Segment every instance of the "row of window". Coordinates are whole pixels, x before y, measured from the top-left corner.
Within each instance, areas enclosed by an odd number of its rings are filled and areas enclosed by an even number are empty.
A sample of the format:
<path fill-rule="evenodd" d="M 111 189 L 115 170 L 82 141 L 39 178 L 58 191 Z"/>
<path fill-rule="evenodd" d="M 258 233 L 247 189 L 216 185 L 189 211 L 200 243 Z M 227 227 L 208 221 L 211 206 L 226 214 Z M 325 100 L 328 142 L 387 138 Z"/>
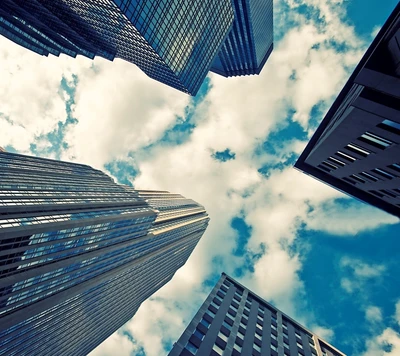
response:
<path fill-rule="evenodd" d="M 322 162 L 318 167 L 323 170 L 329 172 L 336 170 L 347 165 L 347 164 L 352 163 L 359 159 L 366 158 L 371 154 L 375 153 L 372 148 L 377 148 L 383 150 L 391 146 L 396 143 L 375 133 L 367 131 L 358 138 L 359 141 L 368 144 L 371 148 L 370 150 L 355 143 L 349 143 L 344 149 L 348 152 L 344 152 L 341 150 L 337 151 L 334 156 L 329 157 L 327 160 Z M 400 135 L 400 123 L 387 119 L 385 119 L 376 126 L 388 132 Z M 354 184 L 358 182 L 365 183 L 365 180 L 357 175 L 353 175 L 348 178 L 344 178 L 348 182 Z M 373 172 L 389 180 L 395 176 L 381 169 L 377 169 Z M 363 172 L 359 175 L 376 182 L 380 179 L 373 175 Z M 390 165 L 389 168 L 393 168 Z"/>

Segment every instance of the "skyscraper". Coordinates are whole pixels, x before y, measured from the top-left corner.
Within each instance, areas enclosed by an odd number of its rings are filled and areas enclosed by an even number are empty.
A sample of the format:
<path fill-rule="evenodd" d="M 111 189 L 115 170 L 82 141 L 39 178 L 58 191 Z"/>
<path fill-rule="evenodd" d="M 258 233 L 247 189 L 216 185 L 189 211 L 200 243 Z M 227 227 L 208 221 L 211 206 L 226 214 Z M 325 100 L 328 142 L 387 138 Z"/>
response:
<path fill-rule="evenodd" d="M 363 57 L 330 109 L 295 165 L 300 170 L 346 193 L 396 216 L 400 217 L 400 46 L 400 4 L 398 4 Z"/>
<path fill-rule="evenodd" d="M 191 356 L 195 355 L 228 356 L 250 355 L 257 356 L 265 355 L 274 356 L 345 356 L 344 354 L 314 334 L 230 277 L 223 273 L 220 279 L 182 335 L 174 345 L 168 356 Z"/>
<path fill-rule="evenodd" d="M 178 0 L 43 0 L 1 0 L 0 5 L 0 33 L 11 40 L 41 55 L 53 54 L 57 56 L 61 53 L 74 57 L 79 54 L 92 59 L 97 55 L 110 60 L 121 58 L 135 64 L 150 77 L 184 92 L 195 95 L 207 74 L 220 46 L 231 27 L 233 19 L 233 10 L 230 0 L 221 0 L 217 1 L 193 0 L 189 2 Z"/>
<path fill-rule="evenodd" d="M 121 58 L 135 64 L 150 77 L 191 95 L 196 94 L 209 70 L 224 76 L 259 74 L 273 48 L 273 0 L 193 0 L 189 2 L 178 0 L 38 0 L 31 1 L 21 0 L 1 0 L 0 5 L 0 34 L 19 44 L 41 55 L 58 55 L 62 53 L 74 57 L 79 54 L 92 59 L 97 55 L 110 60 Z"/>
<path fill-rule="evenodd" d="M 244 75 L 259 74 L 270 55 L 273 49 L 273 0 L 232 0 L 234 12 L 234 20 L 232 28 L 212 64 L 211 71 L 226 77 Z"/>
<path fill-rule="evenodd" d="M 207 227 L 209 218 L 203 207 L 191 200 L 165 191 L 144 191 L 117 184 L 105 174 L 86 165 L 70 163 L 0 152 L 0 355 L 86 355 L 133 316 L 143 301 L 168 282 L 174 274 L 186 261 Z"/>

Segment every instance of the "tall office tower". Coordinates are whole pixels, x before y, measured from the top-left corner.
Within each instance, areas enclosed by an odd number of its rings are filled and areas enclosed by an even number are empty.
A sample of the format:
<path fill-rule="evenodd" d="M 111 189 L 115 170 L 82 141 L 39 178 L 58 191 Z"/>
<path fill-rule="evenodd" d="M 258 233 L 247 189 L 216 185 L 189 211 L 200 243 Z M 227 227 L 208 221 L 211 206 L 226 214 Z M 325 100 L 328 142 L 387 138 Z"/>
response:
<path fill-rule="evenodd" d="M 195 0 L 189 1 L 171 0 L 43 0 L 0 0 L 0 34 L 29 49 L 42 55 L 52 54 L 57 56 L 61 53 L 74 57 L 78 54 L 93 59 L 96 55 L 111 60 L 117 57 L 134 63 L 150 77 L 186 93 L 195 95 L 207 74 L 221 44 L 232 25 L 233 15 L 231 0 Z"/>
<path fill-rule="evenodd" d="M 85 165 L 50 160 L 2 152 L 0 156 L 0 355 L 85 355 L 93 349 L 132 317 L 138 309 L 141 303 L 169 281 L 175 273 L 186 261 L 204 232 L 209 220 L 204 208 L 193 201 L 164 191 L 142 191 L 114 183 L 112 179 L 102 172 Z"/>
<path fill-rule="evenodd" d="M 259 356 L 263 355 L 276 356 L 345 356 L 344 354 L 311 332 L 233 279 L 223 273 L 220 279 L 182 335 L 172 349 L 168 356 L 188 356 L 199 355 L 222 356 Z"/>
<path fill-rule="evenodd" d="M 400 4 L 398 4 L 365 54 L 296 163 L 295 167 L 316 178 L 346 193 L 396 216 L 400 217 L 400 77 Z"/>
<path fill-rule="evenodd" d="M 234 22 L 231 30 L 220 50 L 211 67 L 211 71 L 226 77 L 255 74 L 259 74 L 270 55 L 273 49 L 273 0 L 232 0 L 234 12 Z"/>

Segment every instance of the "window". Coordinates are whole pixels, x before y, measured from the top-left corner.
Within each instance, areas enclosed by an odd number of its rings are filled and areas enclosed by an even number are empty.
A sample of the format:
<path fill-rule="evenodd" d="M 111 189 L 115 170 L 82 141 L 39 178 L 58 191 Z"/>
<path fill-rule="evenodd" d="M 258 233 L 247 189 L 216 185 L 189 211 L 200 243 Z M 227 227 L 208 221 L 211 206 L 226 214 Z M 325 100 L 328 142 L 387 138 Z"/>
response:
<path fill-rule="evenodd" d="M 255 339 L 256 338 L 261 341 L 262 340 L 262 336 L 256 333 L 255 335 Z"/>
<path fill-rule="evenodd" d="M 218 335 L 220 338 L 226 342 L 227 342 L 228 338 L 228 337 L 221 332 L 219 332 Z"/>
<path fill-rule="evenodd" d="M 192 335 L 195 335 L 197 337 L 201 340 L 203 340 L 203 339 L 205 335 L 202 331 L 196 328 L 194 334 Z"/>
<path fill-rule="evenodd" d="M 303 346 L 298 342 L 297 341 L 297 346 L 299 349 L 303 349 Z"/>
<path fill-rule="evenodd" d="M 235 343 L 234 345 L 234 349 L 238 351 L 239 352 L 241 352 L 242 348 L 242 347 Z"/>
<path fill-rule="evenodd" d="M 186 345 L 185 348 L 189 351 L 194 355 L 196 355 L 196 354 L 198 350 L 197 346 L 196 346 L 189 341 Z"/>
<path fill-rule="evenodd" d="M 245 335 L 243 331 L 239 328 L 237 335 L 239 337 L 243 339 L 244 339 L 244 335 Z"/>
<path fill-rule="evenodd" d="M 217 309 L 220 307 L 215 303 L 214 303 L 212 300 L 211 305 Z"/>
<path fill-rule="evenodd" d="M 261 352 L 261 347 L 256 344 L 253 344 L 253 348 L 258 351 Z"/>
<path fill-rule="evenodd" d="M 277 351 L 278 351 L 277 347 L 274 345 L 272 344 L 270 345 L 272 350 Z"/>
<path fill-rule="evenodd" d="M 214 318 L 216 314 L 211 310 L 209 309 L 207 309 L 206 313 L 212 317 Z"/>
<path fill-rule="evenodd" d="M 202 324 L 207 328 L 209 328 L 210 324 L 211 323 L 206 320 L 207 319 L 202 318 L 200 322 Z"/>
<path fill-rule="evenodd" d="M 390 180 L 394 178 L 395 176 L 384 170 L 382 169 L 376 168 L 372 170 L 372 172 L 385 178 L 390 179 Z"/>
<path fill-rule="evenodd" d="M 387 167 L 390 168 L 398 172 L 400 172 L 400 165 L 395 163 L 392 164 Z"/>
<path fill-rule="evenodd" d="M 348 144 L 345 148 L 350 151 L 354 153 L 358 154 L 364 157 L 367 157 L 370 153 L 370 152 L 360 146 L 359 146 L 355 144 Z"/>
<path fill-rule="evenodd" d="M 277 336 L 273 334 L 271 334 L 271 338 L 275 340 L 277 340 Z"/>
<path fill-rule="evenodd" d="M 376 182 L 380 179 L 378 178 L 373 175 L 366 172 L 360 172 L 362 173 L 358 173 L 365 178 L 369 179 L 371 181 Z"/>
<path fill-rule="evenodd" d="M 337 159 L 333 157 L 329 157 L 328 160 L 331 161 L 331 162 L 341 166 L 345 166 L 346 164 L 338 159 Z"/>
<path fill-rule="evenodd" d="M 400 123 L 398 123 L 388 119 L 386 119 L 381 123 L 376 126 L 392 133 L 394 133 L 400 135 Z"/>
<path fill-rule="evenodd" d="M 214 344 L 213 349 L 213 350 L 219 354 L 220 355 L 222 355 L 223 351 L 218 345 Z"/>
<path fill-rule="evenodd" d="M 365 142 L 371 145 L 372 146 L 382 149 L 384 149 L 392 145 L 394 143 L 393 142 L 377 135 L 367 131 L 367 132 L 362 135 L 359 138 L 360 141 Z"/>
<path fill-rule="evenodd" d="M 271 324 L 271 328 L 274 330 L 277 330 L 277 327 L 273 324 Z"/>
<path fill-rule="evenodd" d="M 348 162 L 352 162 L 356 161 L 356 158 L 352 157 L 352 156 L 345 153 L 341 151 L 337 151 L 336 154 L 338 156 L 345 160 L 350 161 Z"/>
<path fill-rule="evenodd" d="M 224 320 L 222 325 L 226 327 L 227 329 L 231 330 L 231 325 L 230 325 Z"/>

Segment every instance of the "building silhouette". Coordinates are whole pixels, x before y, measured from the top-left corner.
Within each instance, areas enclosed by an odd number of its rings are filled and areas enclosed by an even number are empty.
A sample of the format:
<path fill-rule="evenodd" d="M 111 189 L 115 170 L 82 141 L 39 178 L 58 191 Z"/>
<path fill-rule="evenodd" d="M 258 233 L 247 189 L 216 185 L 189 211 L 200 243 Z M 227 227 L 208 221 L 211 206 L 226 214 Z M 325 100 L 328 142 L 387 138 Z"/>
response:
<path fill-rule="evenodd" d="M 85 355 L 97 346 L 133 316 L 142 302 L 168 282 L 179 268 L 183 266 L 207 227 L 209 218 L 203 207 L 191 200 L 165 191 L 136 190 L 130 187 L 117 184 L 105 174 L 88 166 L 3 152 L 0 152 L 0 355 Z"/>
<path fill-rule="evenodd" d="M 0 5 L 0 34 L 20 45 L 42 55 L 53 55 L 58 56 L 62 53 L 74 57 L 82 55 L 91 59 L 97 56 L 112 60 L 120 58 L 135 64 L 150 77 L 191 95 L 196 94 L 212 65 L 215 72 L 225 76 L 249 74 L 258 74 L 272 50 L 272 0 L 229 1 L 193 0 L 189 2 L 178 0 L 38 0 L 31 1 L 21 0 L 1 0 Z"/>
<path fill-rule="evenodd" d="M 398 4 L 365 54 L 296 163 L 295 167 L 337 189 L 400 218 L 400 73 L 400 4 Z"/>
<path fill-rule="evenodd" d="M 239 0 L 233 0 L 232 4 L 234 11 L 234 20 L 232 28 L 212 64 L 211 71 L 226 77 L 244 75 L 259 74 L 270 55 L 273 49 L 273 0 L 249 0 L 245 1 Z"/>
<path fill-rule="evenodd" d="M 221 277 L 180 338 L 174 345 L 168 356 L 188 356 L 199 355 L 222 356 L 232 355 L 257 356 L 265 355 L 274 356 L 344 356 L 344 354 L 280 311 L 232 278 L 223 273 Z"/>

